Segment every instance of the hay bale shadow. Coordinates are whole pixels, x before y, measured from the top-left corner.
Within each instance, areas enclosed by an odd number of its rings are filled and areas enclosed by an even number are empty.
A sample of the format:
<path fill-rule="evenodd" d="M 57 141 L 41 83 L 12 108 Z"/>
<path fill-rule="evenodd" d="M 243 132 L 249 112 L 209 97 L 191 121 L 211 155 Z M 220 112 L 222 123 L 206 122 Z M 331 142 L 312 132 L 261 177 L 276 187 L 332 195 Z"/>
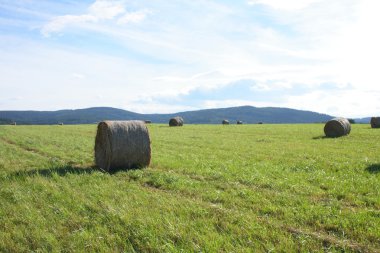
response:
<path fill-rule="evenodd" d="M 367 171 L 370 173 L 375 174 L 380 173 L 380 164 L 372 164 L 366 168 L 366 172 Z"/>
<path fill-rule="evenodd" d="M 145 168 L 149 168 L 147 167 L 136 166 L 132 165 L 131 167 L 127 168 L 122 168 L 124 167 L 118 168 L 113 168 L 108 171 L 103 171 L 105 170 L 98 169 L 100 172 L 100 170 L 105 173 L 111 174 L 111 175 L 115 174 L 119 172 L 124 172 L 137 170 L 141 170 Z"/>
<path fill-rule="evenodd" d="M 41 176 L 49 178 L 53 176 L 53 174 L 56 174 L 63 177 L 67 175 L 68 174 L 78 174 L 76 175 L 85 174 L 91 174 L 95 172 L 99 172 L 102 171 L 94 166 L 86 167 L 82 167 L 74 166 L 67 164 L 67 165 L 48 168 L 34 169 L 33 170 L 17 171 L 11 174 L 11 177 L 26 177 Z"/>
<path fill-rule="evenodd" d="M 92 174 L 96 172 L 99 172 L 112 175 L 120 172 L 124 172 L 132 170 L 136 170 L 143 169 L 142 167 L 134 166 L 131 168 L 116 168 L 106 171 L 94 165 L 92 166 L 86 167 L 74 166 L 70 164 L 65 164 L 67 165 L 54 167 L 28 170 L 17 171 L 10 174 L 10 178 L 22 178 L 38 176 L 49 178 L 53 177 L 55 174 L 59 176 L 64 177 L 69 174 L 74 175 Z"/>
<path fill-rule="evenodd" d="M 316 136 L 312 138 L 314 140 L 325 139 L 329 138 L 328 137 L 324 135 L 319 135 L 321 136 Z"/>

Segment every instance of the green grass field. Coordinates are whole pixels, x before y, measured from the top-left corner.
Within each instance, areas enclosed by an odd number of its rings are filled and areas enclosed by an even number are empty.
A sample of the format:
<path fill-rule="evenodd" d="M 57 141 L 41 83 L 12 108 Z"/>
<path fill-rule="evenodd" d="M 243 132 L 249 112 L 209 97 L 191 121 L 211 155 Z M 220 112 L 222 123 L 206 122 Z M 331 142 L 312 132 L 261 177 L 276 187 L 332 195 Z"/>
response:
<path fill-rule="evenodd" d="M 296 125 L 188 125 L 178 128 L 170 128 L 165 125 L 148 125 L 152 141 L 152 162 L 150 167 L 145 169 L 105 173 L 95 168 L 93 152 L 96 129 L 96 125 L 62 126 L 0 126 L 0 252 L 181 252 L 302 252 L 345 251 L 380 252 L 380 129 L 371 129 L 369 125 L 354 125 L 350 136 L 335 139 L 323 138 L 323 124 Z"/>

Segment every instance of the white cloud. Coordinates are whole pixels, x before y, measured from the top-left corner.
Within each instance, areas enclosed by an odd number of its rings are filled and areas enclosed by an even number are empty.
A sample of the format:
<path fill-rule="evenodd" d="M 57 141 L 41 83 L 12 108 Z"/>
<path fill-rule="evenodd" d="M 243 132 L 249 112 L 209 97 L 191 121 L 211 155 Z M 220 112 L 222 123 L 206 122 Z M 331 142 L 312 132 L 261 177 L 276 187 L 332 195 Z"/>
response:
<path fill-rule="evenodd" d="M 267 5 L 271 7 L 276 9 L 291 10 L 297 10 L 305 8 L 314 3 L 320 1 L 318 0 L 270 0 L 248 0 L 248 4 L 250 5 L 254 5 L 258 4 Z"/>
<path fill-rule="evenodd" d="M 86 76 L 82 74 L 78 73 L 72 73 L 71 76 L 74 80 L 75 79 L 82 80 L 86 78 Z"/>
<path fill-rule="evenodd" d="M 151 13 L 151 11 L 147 10 L 143 10 L 139 11 L 133 12 L 128 12 L 118 19 L 118 24 L 136 23 L 139 23 L 145 19 L 147 15 Z"/>
<path fill-rule="evenodd" d="M 126 13 L 124 1 L 104 0 L 96 0 L 88 9 L 87 13 L 80 15 L 66 15 L 54 17 L 53 19 L 42 27 L 41 32 L 45 37 L 49 37 L 50 34 L 62 31 L 65 28 L 69 26 L 74 26 L 76 27 L 88 23 L 97 23 L 106 20 L 110 20 L 118 18 L 117 24 L 134 23 L 138 23 L 144 20 L 151 11 L 146 10 L 142 10 L 133 12 Z M 120 17 L 119 16 L 125 14 Z"/>
<path fill-rule="evenodd" d="M 232 100 L 207 100 L 203 102 L 202 107 L 203 108 L 211 109 L 214 108 L 222 108 L 240 106 L 244 106 L 248 105 L 258 107 L 282 107 L 283 105 L 282 103 L 272 102 L 260 102 L 249 100 L 236 100 L 230 99 Z"/>
<path fill-rule="evenodd" d="M 378 115 L 380 110 L 380 106 L 378 103 L 378 99 L 380 95 L 380 91 L 371 92 L 355 89 L 345 90 L 334 92 L 319 90 L 297 96 L 289 96 L 285 105 L 288 107 L 315 111 L 335 116 L 350 117 L 358 117 Z"/>
<path fill-rule="evenodd" d="M 10 98 L 10 100 L 15 101 L 22 100 L 25 98 L 21 96 L 17 96 L 15 97 Z"/>
<path fill-rule="evenodd" d="M 282 80 L 268 80 L 265 82 L 257 82 L 252 85 L 251 88 L 252 91 L 269 91 L 279 89 L 281 90 L 286 89 L 292 89 L 295 84 L 291 82 Z"/>
<path fill-rule="evenodd" d="M 380 2 L 374 1 L 363 0 L 358 7 L 357 15 L 357 19 L 355 23 L 342 29 L 337 35 L 333 37 L 334 39 L 326 50 L 329 53 L 333 63 L 332 66 L 339 78 L 344 82 L 350 82 L 357 88 L 363 90 L 369 90 L 374 89 L 379 90 L 380 77 L 378 73 L 378 67 L 380 64 L 380 31 L 377 26 L 380 22 L 380 17 L 377 10 L 380 8 Z"/>
<path fill-rule="evenodd" d="M 79 16 L 71 15 L 63 15 L 65 16 L 60 16 L 53 19 L 48 23 L 42 27 L 41 32 L 45 37 L 48 37 L 52 33 L 58 32 L 62 30 L 66 27 L 70 25 L 75 25 L 82 24 L 88 22 L 96 22 L 97 18 L 91 15 L 77 15 Z"/>
<path fill-rule="evenodd" d="M 106 0 L 98 0 L 90 6 L 89 9 L 90 14 L 97 18 L 98 19 L 112 19 L 121 14 L 125 12 L 125 8 L 124 3 L 120 1 Z"/>
<path fill-rule="evenodd" d="M 121 107 L 131 111 L 139 113 L 158 113 L 156 112 L 165 113 L 174 113 L 184 111 L 186 111 L 197 110 L 201 108 L 177 104 L 178 105 L 172 104 L 168 104 L 152 102 L 141 103 L 141 101 L 131 101 L 130 103 L 126 103 Z"/>

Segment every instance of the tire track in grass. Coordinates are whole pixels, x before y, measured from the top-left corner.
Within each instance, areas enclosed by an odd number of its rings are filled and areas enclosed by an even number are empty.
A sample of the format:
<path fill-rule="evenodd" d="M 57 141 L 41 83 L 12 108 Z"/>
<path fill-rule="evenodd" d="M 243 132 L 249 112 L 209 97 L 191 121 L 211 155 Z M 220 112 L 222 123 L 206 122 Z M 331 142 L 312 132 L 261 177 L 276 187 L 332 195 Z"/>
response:
<path fill-rule="evenodd" d="M 310 231 L 306 229 L 302 229 L 294 227 L 280 223 L 276 224 L 270 220 L 257 216 L 256 217 L 257 221 L 278 229 L 286 231 L 294 235 L 302 235 L 311 237 L 316 240 L 320 241 L 324 244 L 331 245 L 344 249 L 348 248 L 353 251 L 358 252 L 369 252 L 380 253 L 380 249 L 374 248 L 368 245 L 363 244 L 350 240 L 346 240 L 338 238 L 321 231 Z M 196 201 L 211 209 L 217 209 L 221 210 L 225 212 L 232 213 L 238 217 L 239 211 L 236 209 L 230 208 L 226 208 L 221 205 L 206 201 L 203 199 L 193 195 L 191 197 L 183 194 L 155 187 L 149 184 L 140 184 L 140 185 L 153 191 L 159 191 L 171 195 L 177 195 L 178 197 L 185 198 L 191 201 Z"/>
<path fill-rule="evenodd" d="M 36 154 L 42 157 L 50 159 L 50 160 L 53 159 L 58 162 L 64 163 L 68 162 L 57 157 L 53 157 L 46 153 L 40 150 L 34 148 L 28 147 L 26 147 L 15 142 L 11 140 L 7 139 L 3 137 L 0 137 L 0 140 L 8 144 L 24 151 L 28 153 L 31 153 Z"/>
<path fill-rule="evenodd" d="M 283 224 L 280 220 L 276 220 L 277 223 L 271 221 L 266 218 L 255 215 L 257 220 L 261 223 L 289 233 L 295 236 L 299 235 L 308 236 L 318 241 L 320 241 L 327 246 L 331 245 L 343 249 L 349 249 L 355 252 L 371 252 L 380 253 L 380 249 L 361 243 L 351 240 L 338 238 L 332 235 L 328 234 L 323 231 L 311 231 L 307 229 L 299 228 L 288 225 Z M 241 211 L 236 208 L 227 208 L 220 204 L 215 203 L 208 201 L 206 201 L 202 198 L 196 195 L 188 194 L 184 192 L 178 192 L 153 186 L 155 185 L 142 182 L 136 181 L 132 179 L 130 180 L 145 188 L 151 191 L 156 192 L 160 192 L 169 195 L 187 199 L 188 201 L 195 202 L 210 209 L 217 209 L 227 213 L 231 213 L 235 216 L 241 216 Z"/>
<path fill-rule="evenodd" d="M 360 243 L 348 240 L 343 240 L 325 233 L 321 232 L 317 232 L 305 230 L 298 228 L 297 228 L 282 224 L 282 225 L 277 226 L 284 229 L 290 233 L 294 235 L 299 235 L 308 236 L 320 241 L 321 241 L 325 244 L 330 245 L 336 245 L 342 248 L 343 249 L 348 248 L 353 251 L 358 252 L 372 252 L 376 253 L 380 252 L 380 249 L 374 248 L 368 245 L 360 244 Z"/>
<path fill-rule="evenodd" d="M 29 147 L 26 147 L 15 142 L 9 139 L 3 138 L 5 137 L 0 137 L 1 140 L 13 146 L 17 146 L 18 148 L 28 152 L 32 152 L 37 154 L 41 156 L 43 156 L 47 158 L 52 158 L 49 155 L 37 149 Z"/>

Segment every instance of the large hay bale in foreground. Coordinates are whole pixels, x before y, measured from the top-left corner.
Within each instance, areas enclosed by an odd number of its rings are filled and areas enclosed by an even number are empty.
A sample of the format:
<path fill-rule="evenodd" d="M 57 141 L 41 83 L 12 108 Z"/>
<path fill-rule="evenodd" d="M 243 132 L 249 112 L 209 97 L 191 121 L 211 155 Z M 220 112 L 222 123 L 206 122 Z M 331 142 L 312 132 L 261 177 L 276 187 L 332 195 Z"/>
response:
<path fill-rule="evenodd" d="M 380 128 L 380 117 L 372 117 L 370 123 L 372 128 Z"/>
<path fill-rule="evenodd" d="M 177 117 L 171 118 L 169 121 L 169 126 L 183 126 L 184 122 L 183 118 L 178 116 Z"/>
<path fill-rule="evenodd" d="M 98 124 L 97 133 L 95 143 L 95 162 L 98 167 L 108 171 L 114 169 L 124 169 L 139 168 L 149 166 L 151 158 L 151 150 L 149 133 L 144 121 L 103 121 Z"/>
<path fill-rule="evenodd" d="M 330 120 L 325 124 L 324 131 L 326 136 L 329 137 L 339 137 L 350 134 L 351 129 L 351 125 L 347 119 L 343 118 L 335 118 Z"/>
<path fill-rule="evenodd" d="M 222 121 L 223 126 L 224 125 L 229 125 L 229 121 L 225 119 Z"/>

